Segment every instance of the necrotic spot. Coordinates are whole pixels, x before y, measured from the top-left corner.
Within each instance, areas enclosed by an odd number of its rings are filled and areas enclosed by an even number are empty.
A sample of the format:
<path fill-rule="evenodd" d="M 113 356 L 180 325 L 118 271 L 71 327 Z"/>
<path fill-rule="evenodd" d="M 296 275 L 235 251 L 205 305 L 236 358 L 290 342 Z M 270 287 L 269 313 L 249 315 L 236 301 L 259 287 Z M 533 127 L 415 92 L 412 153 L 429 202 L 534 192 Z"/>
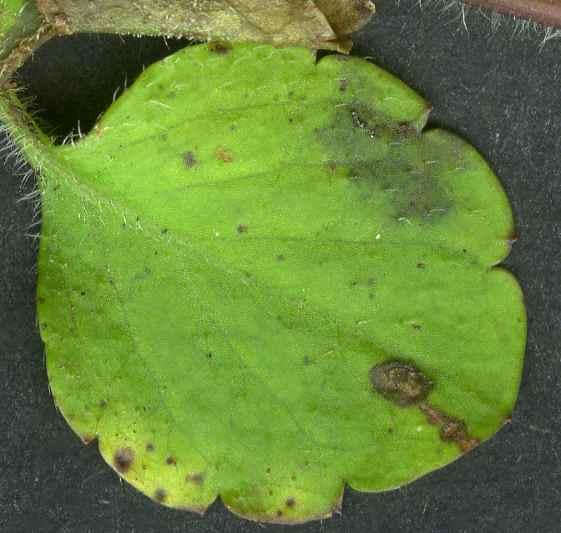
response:
<path fill-rule="evenodd" d="M 395 361 L 385 362 L 375 366 L 370 371 L 370 380 L 372 385 L 375 390 L 387 399 L 400 406 L 406 406 L 418 403 L 425 399 L 432 387 L 432 383 L 421 371 L 411 364 L 393 360 Z"/>
<path fill-rule="evenodd" d="M 197 160 L 194 153 L 192 151 L 188 151 L 183 154 L 183 162 L 186 168 L 190 169 L 194 167 L 197 163 Z"/>
<path fill-rule="evenodd" d="M 204 479 L 204 478 L 203 474 L 199 473 L 191 473 L 193 474 L 189 474 L 186 478 L 186 481 L 197 485 L 201 485 L 203 483 Z"/>
<path fill-rule="evenodd" d="M 165 490 L 161 488 L 160 488 L 155 491 L 154 496 L 157 502 L 163 502 L 166 500 L 167 494 Z"/>
<path fill-rule="evenodd" d="M 118 472 L 122 473 L 126 473 L 130 468 L 134 460 L 134 452 L 131 448 L 128 447 L 119 449 L 115 453 L 113 463 Z"/>

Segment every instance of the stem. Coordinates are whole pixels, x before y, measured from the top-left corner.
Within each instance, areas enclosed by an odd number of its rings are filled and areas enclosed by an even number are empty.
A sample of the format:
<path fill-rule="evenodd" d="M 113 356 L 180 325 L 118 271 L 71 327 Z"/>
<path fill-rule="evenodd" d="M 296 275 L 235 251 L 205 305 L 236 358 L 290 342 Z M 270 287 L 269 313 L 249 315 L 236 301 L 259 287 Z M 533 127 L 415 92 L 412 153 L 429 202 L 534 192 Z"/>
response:
<path fill-rule="evenodd" d="M 465 0 L 467 4 L 472 4 L 502 13 L 512 15 L 516 17 L 528 19 L 535 21 L 546 26 L 561 27 L 561 0 Z"/>
<path fill-rule="evenodd" d="M 54 34 L 53 28 L 46 24 L 42 16 L 34 2 L 26 2 L 15 14 L 4 11 L 0 12 L 0 16 L 5 23 L 0 39 L 0 83 L 4 83 L 26 59 L 34 50 Z"/>

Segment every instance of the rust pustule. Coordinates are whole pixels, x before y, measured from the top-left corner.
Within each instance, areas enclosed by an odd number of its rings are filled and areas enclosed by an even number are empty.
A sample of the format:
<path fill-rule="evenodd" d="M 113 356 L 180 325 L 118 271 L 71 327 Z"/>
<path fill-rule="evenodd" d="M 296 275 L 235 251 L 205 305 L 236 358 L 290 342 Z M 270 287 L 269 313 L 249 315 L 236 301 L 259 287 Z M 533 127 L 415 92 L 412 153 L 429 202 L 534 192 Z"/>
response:
<path fill-rule="evenodd" d="M 376 365 L 370 370 L 370 380 L 372 385 L 375 390 L 387 399 L 400 406 L 407 406 L 419 403 L 424 400 L 432 388 L 433 384 L 421 371 L 412 364 L 394 360 Z"/>

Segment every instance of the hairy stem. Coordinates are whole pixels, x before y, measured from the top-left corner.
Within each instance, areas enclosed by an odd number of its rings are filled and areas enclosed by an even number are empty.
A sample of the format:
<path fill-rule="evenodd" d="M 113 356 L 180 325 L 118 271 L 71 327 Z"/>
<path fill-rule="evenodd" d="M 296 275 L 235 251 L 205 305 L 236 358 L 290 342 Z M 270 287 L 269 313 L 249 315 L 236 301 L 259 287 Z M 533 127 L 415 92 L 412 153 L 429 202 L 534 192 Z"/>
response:
<path fill-rule="evenodd" d="M 348 52 L 352 43 L 348 35 L 366 23 L 374 11 L 374 4 L 369 0 L 267 0 L 164 0 L 5 0 L 9 3 L 0 4 L 0 45 L 5 45 L 7 49 L 5 57 L 0 52 L 0 80 L 7 79 L 29 54 L 35 45 L 54 35 L 83 32 L 184 37 L 202 41 L 259 42 L 285 46 L 296 45 Z"/>
<path fill-rule="evenodd" d="M 501 13 L 512 15 L 521 18 L 529 19 L 547 26 L 561 27 L 561 0 L 464 0 L 469 4 L 480 6 Z"/>

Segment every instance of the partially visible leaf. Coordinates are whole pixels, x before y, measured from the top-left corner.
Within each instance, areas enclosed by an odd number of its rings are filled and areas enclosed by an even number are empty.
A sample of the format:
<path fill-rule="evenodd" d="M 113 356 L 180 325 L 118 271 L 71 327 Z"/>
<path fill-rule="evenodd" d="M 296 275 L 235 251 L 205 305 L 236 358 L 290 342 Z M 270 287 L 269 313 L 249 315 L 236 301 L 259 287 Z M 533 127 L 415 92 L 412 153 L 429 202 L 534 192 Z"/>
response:
<path fill-rule="evenodd" d="M 438 128 L 421 133 L 430 109 L 425 101 L 389 74 L 363 60 L 330 55 L 317 62 L 310 50 L 241 45 L 225 50 L 203 45 L 186 49 L 150 67 L 108 111 L 88 137 L 63 147 L 43 146 L 43 221 L 39 264 L 38 307 L 51 389 L 62 414 L 86 443 L 97 437 L 102 455 L 122 477 L 155 500 L 174 507 L 203 511 L 219 495 L 232 511 L 257 520 L 292 523 L 330 515 L 339 506 L 345 482 L 358 490 L 379 491 L 399 486 L 452 461 L 495 433 L 513 411 L 521 373 L 526 327 L 522 295 L 514 277 L 496 266 L 509 252 L 513 223 L 508 201 L 494 174 L 476 151 L 461 139 Z"/>

